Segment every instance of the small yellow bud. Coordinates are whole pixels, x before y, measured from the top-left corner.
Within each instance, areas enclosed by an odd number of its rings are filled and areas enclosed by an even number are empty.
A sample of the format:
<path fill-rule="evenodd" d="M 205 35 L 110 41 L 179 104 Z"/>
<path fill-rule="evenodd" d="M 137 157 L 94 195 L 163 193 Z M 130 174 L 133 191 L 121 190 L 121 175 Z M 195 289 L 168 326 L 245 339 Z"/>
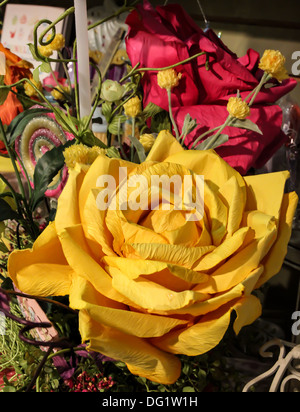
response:
<path fill-rule="evenodd" d="M 128 101 L 126 104 L 124 104 L 125 115 L 128 117 L 133 118 L 137 117 L 142 111 L 142 109 L 141 100 L 136 96 Z"/>
<path fill-rule="evenodd" d="M 70 93 L 70 87 L 68 86 L 57 86 L 56 88 L 52 90 L 51 94 L 55 100 L 62 101 L 66 100 L 66 97 L 64 93 Z"/>
<path fill-rule="evenodd" d="M 53 53 L 53 50 L 48 46 L 39 46 L 39 48 L 38 48 L 41 55 L 45 57 L 51 57 Z"/>
<path fill-rule="evenodd" d="M 250 108 L 247 103 L 240 98 L 236 97 L 231 97 L 228 102 L 227 109 L 230 115 L 235 118 L 243 120 L 247 118 L 250 114 Z"/>
<path fill-rule="evenodd" d="M 281 53 L 280 51 L 270 50 L 266 50 L 260 61 L 259 68 L 269 74 L 274 78 L 281 82 L 285 79 L 289 78 L 288 72 L 287 71 L 285 67 L 286 59 Z"/>
<path fill-rule="evenodd" d="M 65 37 L 61 34 L 56 34 L 53 40 L 49 45 L 49 46 L 52 50 L 53 51 L 59 51 L 63 48 L 65 47 Z M 48 40 L 50 40 L 51 36 L 48 36 Z"/>
<path fill-rule="evenodd" d="M 30 83 L 26 82 L 25 82 L 24 86 L 25 94 L 29 97 L 36 97 L 38 96 L 38 92 L 36 90 Z M 43 89 L 41 81 L 37 82 L 33 79 L 32 78 L 31 82 L 41 93 Z"/>
<path fill-rule="evenodd" d="M 178 86 L 179 82 L 182 77 L 182 73 L 178 73 L 173 69 L 170 69 L 158 72 L 157 78 L 158 82 L 158 85 L 163 89 L 171 90 L 173 88 Z"/>
<path fill-rule="evenodd" d="M 68 169 L 74 169 L 77 163 L 85 165 L 92 165 L 99 155 L 105 155 L 105 149 L 101 149 L 100 147 L 96 146 L 91 148 L 82 144 L 76 144 L 64 150 L 65 163 Z"/>
<path fill-rule="evenodd" d="M 49 44 L 45 46 L 39 46 L 39 50 L 40 54 L 44 56 L 44 57 L 48 57 L 52 56 L 53 52 L 56 51 L 60 51 L 64 46 L 65 48 L 65 39 L 63 35 L 61 34 L 56 34 L 52 42 Z M 47 39 L 48 41 L 51 39 L 51 35 L 49 35 Z"/>
<path fill-rule="evenodd" d="M 144 134 L 140 136 L 140 142 L 143 146 L 145 150 L 146 154 L 147 153 L 150 151 L 153 146 L 155 142 L 155 137 L 151 134 Z"/>

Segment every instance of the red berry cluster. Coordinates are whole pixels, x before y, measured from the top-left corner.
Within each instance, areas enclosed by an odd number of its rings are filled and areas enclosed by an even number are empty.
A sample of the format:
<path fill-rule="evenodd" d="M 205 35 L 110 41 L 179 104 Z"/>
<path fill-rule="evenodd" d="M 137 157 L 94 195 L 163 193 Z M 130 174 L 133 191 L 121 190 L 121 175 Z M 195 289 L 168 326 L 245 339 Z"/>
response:
<path fill-rule="evenodd" d="M 101 392 L 109 389 L 113 387 L 115 383 L 110 375 L 108 378 L 103 376 L 100 372 L 95 375 L 91 376 L 84 370 L 77 378 L 70 379 L 65 381 L 65 383 L 70 390 L 70 392 Z"/>

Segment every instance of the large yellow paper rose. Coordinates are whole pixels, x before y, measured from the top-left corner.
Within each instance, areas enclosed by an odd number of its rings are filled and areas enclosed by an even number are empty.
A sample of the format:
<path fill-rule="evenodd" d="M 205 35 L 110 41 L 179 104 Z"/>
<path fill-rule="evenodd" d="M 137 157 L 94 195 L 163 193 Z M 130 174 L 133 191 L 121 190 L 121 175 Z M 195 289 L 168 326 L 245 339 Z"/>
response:
<path fill-rule="evenodd" d="M 205 353 L 219 344 L 230 324 L 232 312 L 236 313 L 234 328 L 237 334 L 244 326 L 256 320 L 261 315 L 261 303 L 251 293 L 279 272 L 285 256 L 291 232 L 291 226 L 298 198 L 294 193 L 283 194 L 288 172 L 243 178 L 213 151 L 184 151 L 176 140 L 166 132 L 162 132 L 158 137 L 145 163 L 138 165 L 100 155 L 91 166 L 76 165 L 70 172 L 68 183 L 59 200 L 57 217 L 34 244 L 33 249 L 14 252 L 9 259 L 9 273 L 17 287 L 25 293 L 42 296 L 69 295 L 71 307 L 79 310 L 80 333 L 84 342 L 88 342 L 91 349 L 125 362 L 132 373 L 166 384 L 174 383 L 180 376 L 181 364 L 177 354 L 196 355 Z M 155 210 L 99 210 L 99 201 L 103 190 L 100 176 L 111 176 L 116 180 L 118 189 L 120 167 L 128 169 L 128 177 L 143 175 L 147 180 L 153 175 L 205 175 L 205 204 L 203 220 L 188 221 L 185 210 L 163 210 L 163 199 L 166 193 L 160 192 L 160 203 Z M 129 188 L 127 195 L 132 198 L 134 189 Z"/>

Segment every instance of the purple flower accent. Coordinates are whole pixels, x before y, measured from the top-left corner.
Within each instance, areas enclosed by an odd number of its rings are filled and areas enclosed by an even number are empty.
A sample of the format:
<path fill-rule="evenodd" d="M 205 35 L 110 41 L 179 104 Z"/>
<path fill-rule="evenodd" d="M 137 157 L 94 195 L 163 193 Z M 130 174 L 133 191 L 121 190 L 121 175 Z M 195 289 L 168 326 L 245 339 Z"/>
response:
<path fill-rule="evenodd" d="M 71 357 L 70 361 L 68 361 L 62 356 L 57 356 L 53 358 L 53 363 L 56 368 L 62 379 L 67 380 L 72 378 L 76 370 L 78 363 L 78 357 L 87 358 L 92 357 L 98 368 L 101 370 L 103 362 L 114 362 L 113 359 L 99 353 L 93 352 L 89 352 L 85 349 L 87 345 L 81 345 L 82 350 L 76 351 L 76 357 L 74 356 Z"/>

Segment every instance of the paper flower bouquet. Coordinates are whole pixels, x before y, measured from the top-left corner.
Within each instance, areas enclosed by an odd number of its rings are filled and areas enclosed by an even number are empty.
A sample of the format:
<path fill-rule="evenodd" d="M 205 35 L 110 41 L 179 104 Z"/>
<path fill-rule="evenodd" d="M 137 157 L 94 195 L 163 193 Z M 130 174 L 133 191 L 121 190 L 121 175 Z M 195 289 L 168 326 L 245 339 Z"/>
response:
<path fill-rule="evenodd" d="M 287 139 L 281 129 L 282 113 L 276 101 L 295 87 L 295 81 L 288 79 L 281 52 L 267 50 L 262 58 L 253 50 L 239 60 L 211 30 L 203 32 L 178 5 L 153 8 L 147 0 L 135 8 L 125 3 L 121 11 L 129 11 L 126 44 L 130 65 L 127 73 L 119 82 L 102 79 L 100 71 L 98 88 L 88 118 L 81 118 L 78 108 L 78 83 L 67 78 L 59 81 L 55 73 L 51 100 L 39 82 L 37 70 L 33 72 L 6 49 L 7 75 L 1 78 L 0 126 L 3 152 L 10 157 L 19 186 L 17 192 L 6 177 L 1 175 L 3 186 L 0 202 L 0 216 L 3 223 L 1 249 L 3 253 L 0 309 L 10 320 L 22 319 L 12 296 L 28 296 L 44 305 L 51 324 L 23 319 L 20 344 L 46 350 L 28 382 L 29 390 L 101 391 L 122 389 L 116 370 L 109 376 L 103 375 L 104 364 L 114 365 L 127 382 L 138 379 L 144 390 L 201 390 L 210 384 L 202 363 L 221 343 L 230 329 L 236 334 L 260 317 L 263 308 L 255 292 L 279 272 L 286 254 L 298 198 L 295 193 L 284 193 L 288 172 L 250 176 L 249 170 L 263 165 Z M 55 32 L 55 21 L 31 47 L 43 70 L 50 70 L 51 51 L 64 49 L 64 42 Z M 107 120 L 106 142 L 99 140 L 91 130 L 91 121 L 98 106 Z M 49 342 L 28 338 L 25 332 L 56 326 L 58 336 Z M 14 362 L 8 362 L 4 345 L 0 350 L 0 370 L 14 368 Z M 89 363 L 91 369 L 87 373 L 74 358 L 76 353 Z M 4 388 L 23 390 L 13 379 L 6 378 Z M 11 99 L 21 103 L 20 114 L 11 112 Z M 19 364 L 14 376 L 25 376 Z M 61 56 L 61 64 L 76 63 L 74 58 L 68 61 Z M 129 135 L 124 137 L 125 128 L 131 127 Z M 48 205 L 41 216 L 42 205 Z"/>

